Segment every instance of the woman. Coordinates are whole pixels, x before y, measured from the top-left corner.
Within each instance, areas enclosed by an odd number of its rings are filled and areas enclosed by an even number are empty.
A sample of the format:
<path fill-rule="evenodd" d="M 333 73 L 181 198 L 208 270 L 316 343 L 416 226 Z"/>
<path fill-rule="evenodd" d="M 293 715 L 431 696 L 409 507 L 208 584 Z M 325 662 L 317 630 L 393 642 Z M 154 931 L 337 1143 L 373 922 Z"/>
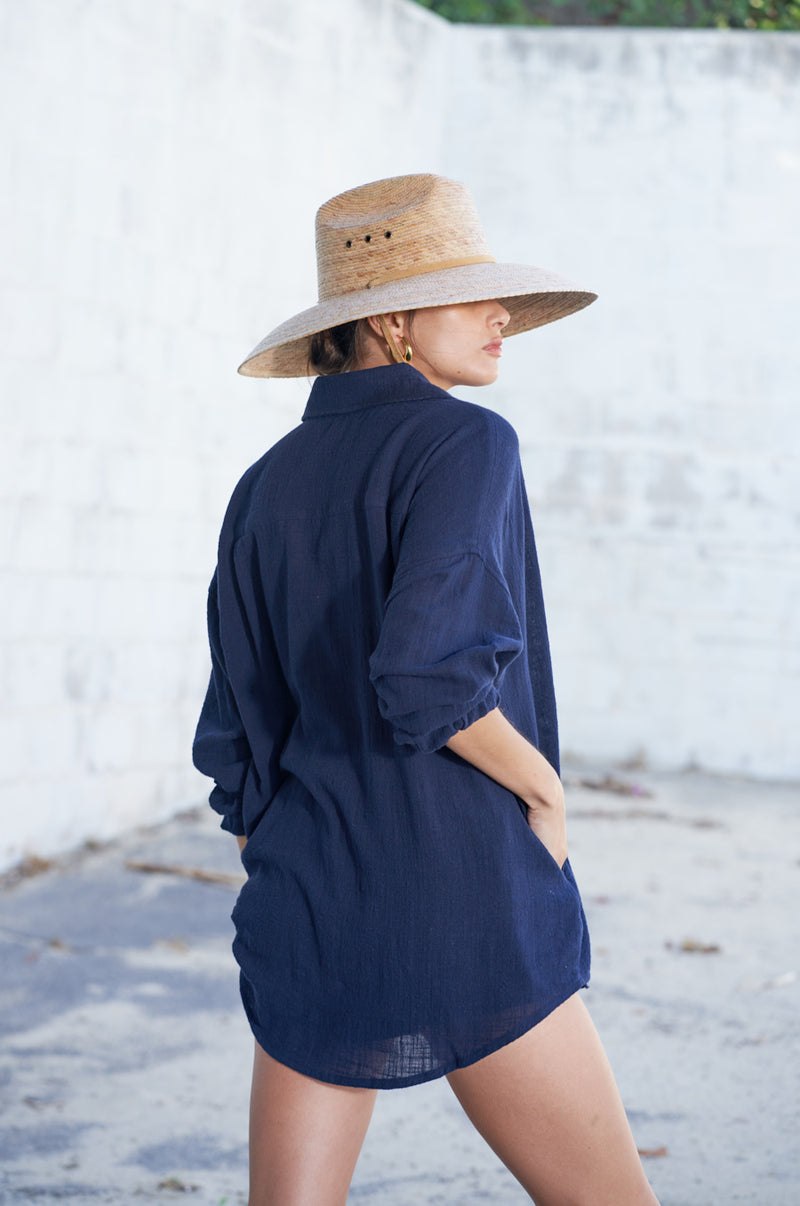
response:
<path fill-rule="evenodd" d="M 239 370 L 253 376 L 318 374 L 302 422 L 243 476 L 226 513 L 209 601 L 212 678 L 195 739 L 195 764 L 217 781 L 210 801 L 239 840 L 248 877 L 233 913 L 243 1002 L 257 1042 L 251 1095 L 251 1206 L 331 1206 L 344 1202 L 378 1090 L 446 1076 L 470 1118 L 539 1206 L 653 1204 L 608 1063 L 577 991 L 589 981 L 589 944 L 579 893 L 569 865 L 549 653 L 536 556 L 515 434 L 500 416 L 450 396 L 453 387 L 490 384 L 496 377 L 503 338 L 587 306 L 595 295 L 539 269 L 497 264 L 489 252 L 469 192 L 456 182 L 425 174 L 376 182 L 333 198 L 316 215 L 320 303 L 267 335 Z"/>

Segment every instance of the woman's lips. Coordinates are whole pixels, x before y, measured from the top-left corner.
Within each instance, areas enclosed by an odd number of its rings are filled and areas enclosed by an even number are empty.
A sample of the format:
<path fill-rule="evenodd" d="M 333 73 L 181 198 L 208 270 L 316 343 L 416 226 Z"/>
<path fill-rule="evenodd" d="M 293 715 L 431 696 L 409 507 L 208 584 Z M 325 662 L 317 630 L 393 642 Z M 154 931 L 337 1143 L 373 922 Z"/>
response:
<path fill-rule="evenodd" d="M 485 346 L 483 350 L 487 351 L 491 355 L 498 357 L 500 357 L 502 353 L 502 340 L 497 340 Z"/>

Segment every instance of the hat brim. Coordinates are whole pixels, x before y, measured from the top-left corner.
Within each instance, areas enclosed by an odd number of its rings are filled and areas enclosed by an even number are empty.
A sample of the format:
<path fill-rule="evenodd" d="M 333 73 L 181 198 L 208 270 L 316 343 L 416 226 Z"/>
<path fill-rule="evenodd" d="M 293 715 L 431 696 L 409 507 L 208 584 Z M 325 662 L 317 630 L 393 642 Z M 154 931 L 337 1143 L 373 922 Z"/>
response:
<path fill-rule="evenodd" d="M 257 377 L 291 377 L 312 376 L 316 374 L 309 362 L 311 336 L 338 325 L 377 314 L 494 299 L 501 301 L 512 317 L 502 334 L 507 337 L 547 324 L 584 308 L 596 299 L 597 295 L 556 274 L 530 266 L 490 263 L 481 263 L 407 277 L 345 294 L 319 303 L 288 320 L 269 333 L 250 353 L 239 367 L 239 374 Z"/>

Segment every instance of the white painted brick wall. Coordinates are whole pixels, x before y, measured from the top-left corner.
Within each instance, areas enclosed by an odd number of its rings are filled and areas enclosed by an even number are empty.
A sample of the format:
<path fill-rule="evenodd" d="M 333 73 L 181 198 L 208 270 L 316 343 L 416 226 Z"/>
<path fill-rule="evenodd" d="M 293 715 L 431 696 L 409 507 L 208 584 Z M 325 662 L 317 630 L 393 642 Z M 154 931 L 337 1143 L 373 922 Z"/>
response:
<path fill-rule="evenodd" d="M 358 182 L 404 171 L 441 170 L 471 183 L 498 255 L 542 262 L 599 288 L 603 300 L 586 313 L 509 345 L 495 401 L 520 429 L 546 575 L 566 747 L 580 754 L 622 757 L 640 750 L 658 762 L 797 776 L 797 346 L 798 40 L 795 36 L 457 29 L 404 0 L 235 0 L 159 0 L 71 5 L 52 0 L 0 6 L 0 146 L 6 183 L 0 194 L 0 537 L 2 544 L 0 867 L 164 816 L 206 794 L 187 754 L 207 671 L 203 606 L 223 506 L 240 472 L 299 418 L 307 385 L 238 379 L 234 366 L 268 328 L 314 300 L 313 213 L 321 200 Z"/>
<path fill-rule="evenodd" d="M 565 747 L 580 756 L 628 758 L 641 753 L 656 763 L 789 778 L 800 778 L 800 417 L 800 342 L 797 337 L 800 286 L 800 36 L 632 30 L 478 30 L 461 28 L 454 33 L 462 87 L 453 97 L 446 141 L 452 171 L 480 147 L 482 170 L 473 182 L 485 222 L 501 255 L 544 264 L 597 288 L 601 299 L 585 313 L 509 344 L 495 401 L 519 429 L 544 568 Z"/>
<path fill-rule="evenodd" d="M 224 504 L 241 471 L 297 420 L 307 391 L 305 383 L 256 383 L 236 377 L 235 366 L 268 328 L 315 299 L 313 213 L 322 199 L 356 182 L 399 171 L 436 170 L 441 160 L 441 119 L 445 94 L 447 23 L 401 0 L 206 3 L 160 0 L 69 5 L 57 0 L 34 0 L 0 7 L 0 153 L 6 169 L 0 202 L 0 326 L 3 330 L 0 501 L 3 600 L 0 805 L 4 819 L 0 868 L 31 852 L 43 855 L 165 815 L 202 798 L 208 786 L 191 768 L 189 748 L 209 666 L 204 631 L 205 596 Z"/>

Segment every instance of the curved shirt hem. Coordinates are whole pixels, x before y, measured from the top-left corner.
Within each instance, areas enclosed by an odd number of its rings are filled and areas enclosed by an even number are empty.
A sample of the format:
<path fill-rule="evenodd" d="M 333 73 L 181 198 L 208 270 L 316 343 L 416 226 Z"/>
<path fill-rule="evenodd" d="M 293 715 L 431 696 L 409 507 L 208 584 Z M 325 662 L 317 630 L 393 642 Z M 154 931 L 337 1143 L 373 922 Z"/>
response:
<path fill-rule="evenodd" d="M 265 1039 L 264 1032 L 254 1022 L 246 1009 L 252 1033 L 263 1051 L 278 1062 L 291 1069 L 323 1083 L 359 1088 L 389 1090 L 411 1087 L 441 1078 L 459 1069 L 469 1067 L 526 1034 L 579 991 L 588 988 L 589 981 L 579 978 L 571 990 L 555 998 L 543 1009 L 534 1022 L 527 1020 L 463 1058 L 443 1063 L 426 1072 L 388 1078 L 374 1077 L 355 1077 L 323 1075 L 318 1070 L 301 1060 L 283 1057 Z"/>

